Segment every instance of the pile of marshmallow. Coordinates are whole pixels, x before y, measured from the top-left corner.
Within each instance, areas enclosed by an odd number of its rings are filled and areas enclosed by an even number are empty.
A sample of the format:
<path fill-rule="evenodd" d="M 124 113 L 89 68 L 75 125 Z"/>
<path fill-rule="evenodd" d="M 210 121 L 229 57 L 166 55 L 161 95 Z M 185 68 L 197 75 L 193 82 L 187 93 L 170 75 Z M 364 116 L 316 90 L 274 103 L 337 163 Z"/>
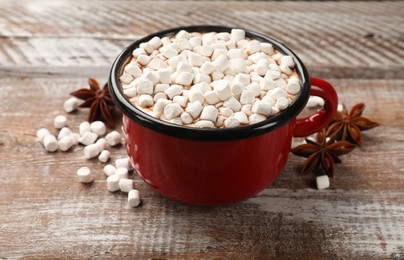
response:
<path fill-rule="evenodd" d="M 73 132 L 67 125 L 67 119 L 64 115 L 59 115 L 54 118 L 54 127 L 59 131 L 57 136 L 51 134 L 51 132 L 46 128 L 39 129 L 36 134 L 37 140 L 42 143 L 45 149 L 49 152 L 55 152 L 58 150 L 65 152 L 70 150 L 74 146 L 80 144 L 84 145 L 83 153 L 84 159 L 91 159 L 97 157 L 100 162 L 105 163 L 109 161 L 111 153 L 107 148 L 108 146 L 113 147 L 117 146 L 122 143 L 122 135 L 116 130 L 107 133 L 106 125 L 101 121 L 97 121 L 90 123 L 85 121 L 80 124 L 78 133 Z M 112 192 L 119 191 L 128 192 L 128 205 L 133 208 L 140 204 L 139 190 L 134 189 L 134 181 L 129 178 L 129 172 L 133 170 L 128 157 L 115 160 L 115 166 L 111 164 L 106 164 L 103 170 L 107 178 L 107 189 Z M 84 183 L 90 183 L 94 181 L 96 175 L 87 167 L 81 167 L 76 172 L 79 182 Z M 65 107 L 66 111 L 72 111 L 70 110 Z"/>
<path fill-rule="evenodd" d="M 133 105 L 145 112 L 159 119 L 180 125 L 202 128 L 227 128 L 258 123 L 272 116 L 289 107 L 299 93 L 301 88 L 299 78 L 294 68 L 295 64 L 292 57 L 281 53 L 274 49 L 270 43 L 245 38 L 245 31 L 240 29 L 233 29 L 231 33 L 223 32 L 218 33 L 214 32 L 204 33 L 181 31 L 171 37 L 153 37 L 150 41 L 142 43 L 133 51 L 132 56 L 124 68 L 120 80 L 123 91 Z"/>

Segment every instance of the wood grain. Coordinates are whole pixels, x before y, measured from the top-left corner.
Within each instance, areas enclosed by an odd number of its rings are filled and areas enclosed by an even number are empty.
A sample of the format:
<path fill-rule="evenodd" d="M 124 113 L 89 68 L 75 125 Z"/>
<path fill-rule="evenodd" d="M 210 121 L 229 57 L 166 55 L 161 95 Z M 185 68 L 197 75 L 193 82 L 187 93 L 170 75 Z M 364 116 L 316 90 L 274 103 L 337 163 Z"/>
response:
<path fill-rule="evenodd" d="M 0 259 L 49 259 L 62 258 L 87 259 L 322 259 L 404 259 L 404 116 L 403 112 L 404 88 L 403 2 L 314 2 L 214 1 L 10 1 L 0 0 L 0 130 Z M 208 208 L 186 206 L 162 197 L 134 175 L 135 185 L 141 192 L 142 206 L 132 209 L 127 207 L 125 194 L 108 192 L 102 171 L 103 165 L 95 160 L 85 161 L 81 145 L 68 152 L 47 153 L 35 139 L 35 131 L 43 126 L 51 129 L 54 116 L 64 114 L 63 105 L 70 91 L 86 86 L 86 77 L 95 75 L 101 83 L 107 79 L 111 63 L 119 52 L 132 41 L 157 30 L 192 23 L 208 23 L 240 26 L 274 36 L 295 50 L 309 68 L 312 76 L 322 76 L 334 85 L 341 101 L 349 107 L 361 101 L 368 104 L 364 114 L 382 125 L 364 133 L 365 146 L 343 157 L 329 190 L 316 191 L 313 176 L 302 176 L 298 173 L 304 159 L 291 155 L 281 175 L 273 184 L 257 195 L 243 202 L 227 206 Z M 77 182 L 75 171 L 85 164 L 96 172 L 96 181 L 89 186 Z M 77 131 L 79 123 L 87 118 L 86 110 L 67 115 L 70 128 Z M 112 160 L 125 155 L 124 147 L 112 149 Z"/>

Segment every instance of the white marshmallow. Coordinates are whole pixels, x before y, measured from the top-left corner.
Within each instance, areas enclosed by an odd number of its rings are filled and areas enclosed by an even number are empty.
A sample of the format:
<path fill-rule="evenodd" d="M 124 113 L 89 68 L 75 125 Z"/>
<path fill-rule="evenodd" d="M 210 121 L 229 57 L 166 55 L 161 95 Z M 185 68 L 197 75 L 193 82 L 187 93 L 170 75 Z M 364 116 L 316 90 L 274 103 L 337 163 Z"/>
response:
<path fill-rule="evenodd" d="M 161 37 L 161 41 L 164 47 L 165 46 L 166 46 L 172 43 L 169 37 L 163 37 L 162 39 Z"/>
<path fill-rule="evenodd" d="M 115 164 L 116 168 L 125 168 L 129 171 L 133 169 L 132 165 L 131 165 L 129 157 L 124 157 L 126 158 L 117 159 L 115 160 Z"/>
<path fill-rule="evenodd" d="M 326 175 L 320 175 L 322 176 L 317 176 L 316 179 L 317 189 L 320 190 L 328 188 L 330 185 L 330 181 L 328 176 Z"/>
<path fill-rule="evenodd" d="M 192 65 L 188 64 L 189 63 L 183 62 L 182 61 L 178 64 L 176 72 L 179 73 L 184 71 L 187 72 L 193 73 L 193 69 Z"/>
<path fill-rule="evenodd" d="M 232 92 L 234 96 L 239 97 L 245 88 L 243 84 L 240 82 L 238 82 L 234 81 L 231 88 Z"/>
<path fill-rule="evenodd" d="M 120 180 L 119 176 L 114 174 L 115 175 L 110 175 L 107 179 L 107 188 L 110 192 L 114 192 L 120 190 L 119 184 L 119 180 Z"/>
<path fill-rule="evenodd" d="M 156 36 L 154 37 L 150 40 L 149 41 L 148 43 L 155 49 L 159 48 L 163 43 L 162 42 L 160 38 Z"/>
<path fill-rule="evenodd" d="M 306 107 L 312 108 L 319 107 L 323 107 L 324 105 L 324 101 L 321 97 L 315 96 L 310 96 L 307 105 L 306 103 Z M 340 112 L 342 111 L 342 107 L 341 106 L 341 111 L 337 111 Z"/>
<path fill-rule="evenodd" d="M 140 55 L 145 54 L 147 54 L 145 50 L 141 48 L 137 48 L 132 52 L 132 56 L 135 58 L 136 58 Z"/>
<path fill-rule="evenodd" d="M 256 40 L 254 40 L 250 41 L 247 45 L 246 50 L 249 54 L 253 54 L 254 53 L 259 52 L 261 51 L 261 47 L 260 42 Z"/>
<path fill-rule="evenodd" d="M 158 74 L 156 71 L 147 70 L 145 68 L 143 71 L 143 76 L 141 77 L 147 79 L 151 81 L 153 86 L 158 83 L 159 83 L 159 79 Z M 139 82 L 138 83 L 139 85 Z"/>
<path fill-rule="evenodd" d="M 63 127 L 60 131 L 58 135 L 58 140 L 62 139 L 64 137 L 68 136 L 72 134 L 72 131 L 67 127 Z"/>
<path fill-rule="evenodd" d="M 281 72 L 287 75 L 291 75 L 293 72 L 290 67 L 283 65 L 281 65 L 280 68 Z"/>
<path fill-rule="evenodd" d="M 174 48 L 169 46 L 163 46 L 165 47 L 161 47 L 160 50 L 161 54 L 165 57 L 168 58 L 168 59 L 178 55 L 178 51 Z"/>
<path fill-rule="evenodd" d="M 117 131 L 114 130 L 106 135 L 105 139 L 107 143 L 111 146 L 114 146 L 120 144 L 122 140 L 121 134 Z"/>
<path fill-rule="evenodd" d="M 234 112 L 240 111 L 241 107 L 241 105 L 239 101 L 235 98 L 234 97 L 230 97 L 230 98 L 225 101 L 224 100 L 223 107 L 231 108 L 230 109 Z"/>
<path fill-rule="evenodd" d="M 164 99 L 159 99 L 153 107 L 153 111 L 157 117 L 160 117 L 163 113 L 165 106 L 171 103 L 171 101 Z"/>
<path fill-rule="evenodd" d="M 195 73 L 194 80 L 194 84 L 200 83 L 203 82 L 210 83 L 211 81 L 211 77 L 208 75 L 200 73 Z"/>
<path fill-rule="evenodd" d="M 191 117 L 189 113 L 185 112 L 183 112 L 180 117 L 182 122 L 184 123 L 182 124 L 191 124 L 193 122 L 193 118 Z"/>
<path fill-rule="evenodd" d="M 245 31 L 241 29 L 233 29 L 231 30 L 230 39 L 232 41 L 237 41 L 241 40 L 245 38 Z"/>
<path fill-rule="evenodd" d="M 223 79 L 224 75 L 223 73 L 218 71 L 215 71 L 211 73 L 211 77 L 213 81 L 219 80 Z"/>
<path fill-rule="evenodd" d="M 77 174 L 79 181 L 79 182 L 84 183 L 89 183 L 93 182 L 94 178 L 94 176 L 91 171 L 88 167 L 82 167 L 77 170 Z"/>
<path fill-rule="evenodd" d="M 294 61 L 292 56 L 282 56 L 280 59 L 280 64 L 283 66 L 287 66 L 291 68 L 293 68 L 295 65 Z"/>
<path fill-rule="evenodd" d="M 221 115 L 226 116 L 224 117 L 229 117 L 233 115 L 234 111 L 233 113 L 233 110 L 227 107 L 220 107 L 219 110 Z"/>
<path fill-rule="evenodd" d="M 218 80 L 213 82 L 212 81 L 212 85 L 216 94 L 220 99 L 224 101 L 231 97 L 232 94 L 230 86 L 228 81 L 224 80 Z"/>
<path fill-rule="evenodd" d="M 215 61 L 218 57 L 222 55 L 227 58 L 227 52 L 228 52 L 225 46 L 224 45 L 224 49 L 220 48 L 214 48 L 214 50 L 211 57 L 211 60 Z"/>
<path fill-rule="evenodd" d="M 193 85 L 191 90 L 198 90 L 202 92 L 202 93 L 206 93 L 206 92 L 211 90 L 211 88 L 207 82 L 201 82 L 199 83 L 198 83 L 194 85 Z"/>
<path fill-rule="evenodd" d="M 133 97 L 137 96 L 138 92 L 137 94 L 137 87 L 133 87 L 125 89 L 123 91 L 125 95 L 129 97 Z"/>
<path fill-rule="evenodd" d="M 154 93 L 158 93 L 163 92 L 171 86 L 168 84 L 156 84 L 154 88 Z M 171 73 L 170 74 L 171 76 Z"/>
<path fill-rule="evenodd" d="M 99 146 L 100 150 L 102 150 L 106 149 L 107 143 L 105 138 L 99 138 L 95 143 Z"/>
<path fill-rule="evenodd" d="M 181 54 L 177 56 L 175 56 L 167 60 L 167 63 L 171 66 L 170 69 L 174 69 L 178 67 L 181 62 L 187 63 L 187 59 L 185 55 Z"/>
<path fill-rule="evenodd" d="M 65 101 L 64 104 L 64 110 L 68 113 L 70 113 L 76 110 L 79 106 L 81 102 L 81 100 L 75 97 L 71 97 Z"/>
<path fill-rule="evenodd" d="M 276 86 L 281 89 L 285 89 L 286 85 L 287 84 L 285 80 L 281 79 L 277 79 L 279 80 L 275 80 Z"/>
<path fill-rule="evenodd" d="M 119 179 L 128 179 L 129 177 L 128 173 L 128 169 L 124 167 L 117 167 L 115 174 L 115 175 L 119 177 Z"/>
<path fill-rule="evenodd" d="M 127 84 L 131 83 L 134 79 L 130 74 L 124 73 L 124 74 L 119 77 L 121 78 L 119 78 L 121 82 Z"/>
<path fill-rule="evenodd" d="M 137 87 L 137 91 L 139 95 L 143 94 L 147 94 L 152 95 L 153 93 L 153 85 L 154 85 L 152 81 L 146 78 L 140 78 Z"/>
<path fill-rule="evenodd" d="M 43 144 L 46 150 L 50 152 L 55 152 L 58 148 L 58 142 L 55 136 L 49 134 L 43 137 Z"/>
<path fill-rule="evenodd" d="M 202 44 L 202 37 L 198 36 L 195 36 L 191 38 L 190 37 L 189 42 L 192 46 L 193 47 L 201 46 Z"/>
<path fill-rule="evenodd" d="M 270 55 L 273 54 L 274 50 L 272 44 L 264 42 L 260 43 L 261 46 L 260 47 L 261 51 L 265 53 L 266 54 Z"/>
<path fill-rule="evenodd" d="M 268 78 L 274 80 L 279 79 L 281 76 L 281 72 L 276 70 L 272 70 L 272 69 L 266 72 L 268 73 L 265 74 L 265 78 Z"/>
<path fill-rule="evenodd" d="M 211 90 L 204 93 L 204 100 L 205 100 L 207 104 L 212 105 L 216 104 L 221 101 L 220 100 L 218 96 L 216 94 L 214 90 Z"/>
<path fill-rule="evenodd" d="M 218 115 L 218 111 L 217 108 L 211 105 L 208 105 L 203 108 L 200 118 L 202 120 L 209 120 L 213 122 L 215 122 Z"/>
<path fill-rule="evenodd" d="M 189 102 L 185 110 L 191 115 L 194 119 L 198 117 L 202 111 L 203 107 L 201 103 L 202 102 L 197 101 L 196 102 L 190 103 Z"/>
<path fill-rule="evenodd" d="M 110 156 L 110 152 L 107 150 L 103 150 L 98 157 L 98 159 L 99 161 L 104 163 L 108 161 Z"/>
<path fill-rule="evenodd" d="M 272 89 L 276 88 L 276 84 L 274 80 L 268 78 L 264 78 L 260 80 L 260 84 L 261 90 L 266 91 L 268 91 Z"/>
<path fill-rule="evenodd" d="M 191 52 L 193 53 L 190 53 L 188 59 L 189 63 L 193 66 L 199 67 L 201 66 L 203 62 L 203 58 L 202 55 L 195 53 Z"/>
<path fill-rule="evenodd" d="M 60 129 L 66 126 L 67 125 L 67 121 L 66 117 L 62 115 L 59 115 L 54 118 L 54 126 L 56 129 Z"/>
<path fill-rule="evenodd" d="M 177 41 L 178 49 L 178 51 L 184 53 L 183 51 L 188 50 L 192 50 L 193 46 L 191 45 L 187 39 L 181 39 Z"/>
<path fill-rule="evenodd" d="M 204 102 L 204 95 L 202 91 L 198 89 L 192 88 L 191 88 L 188 93 L 189 101 L 192 102 L 198 101 L 203 104 Z"/>
<path fill-rule="evenodd" d="M 228 50 L 227 55 L 229 59 L 246 59 L 247 57 L 247 53 L 246 51 L 242 49 L 237 49 L 233 48 Z"/>
<path fill-rule="evenodd" d="M 288 97 L 287 93 L 283 90 L 279 88 L 275 88 L 275 89 L 270 90 L 267 92 L 267 96 L 268 95 L 272 98 L 276 100 L 278 100 L 280 98 L 286 98 Z"/>
<path fill-rule="evenodd" d="M 240 40 L 236 42 L 237 47 L 242 49 L 246 49 L 248 44 L 249 44 L 249 41 L 244 39 Z"/>
<path fill-rule="evenodd" d="M 183 85 L 191 85 L 192 82 L 194 77 L 194 74 L 190 72 L 189 72 L 184 71 L 180 72 L 175 80 L 175 83 Z"/>
<path fill-rule="evenodd" d="M 267 117 L 271 115 L 272 109 L 272 105 L 266 102 L 259 100 L 261 101 L 257 101 L 253 104 L 252 111 L 254 113 L 266 116 Z"/>
<path fill-rule="evenodd" d="M 80 137 L 79 142 L 80 143 L 84 145 L 88 145 L 92 144 L 97 140 L 98 136 L 98 135 L 92 132 L 85 132 L 83 136 Z"/>
<path fill-rule="evenodd" d="M 36 133 L 37 139 L 37 141 L 42 142 L 45 136 L 49 135 L 51 134 L 49 130 L 45 128 L 43 128 L 39 129 Z"/>
<path fill-rule="evenodd" d="M 125 73 L 130 74 L 133 78 L 137 78 L 141 76 L 142 72 L 141 68 L 139 67 L 140 65 L 136 62 L 133 61 L 131 62 L 125 66 Z"/>
<path fill-rule="evenodd" d="M 252 83 L 248 85 L 247 85 L 245 89 L 250 91 L 253 92 L 255 97 L 258 97 L 259 96 L 261 92 L 261 88 L 259 84 L 255 82 Z"/>
<path fill-rule="evenodd" d="M 161 83 L 166 84 L 170 84 L 171 82 L 171 73 L 170 69 L 166 68 L 160 68 L 159 70 L 158 68 L 157 74 Z M 158 83 L 156 86 L 159 85 Z"/>
<path fill-rule="evenodd" d="M 184 30 L 180 30 L 176 35 L 176 37 L 175 35 L 176 39 L 189 39 L 193 36 L 190 33 Z"/>
<path fill-rule="evenodd" d="M 247 104 L 253 104 L 255 100 L 255 93 L 253 91 L 249 90 L 244 90 L 241 94 L 240 99 L 240 103 L 244 105 Z"/>
<path fill-rule="evenodd" d="M 261 101 L 269 103 L 273 106 L 276 104 L 276 100 L 271 97 L 268 95 L 264 96 L 261 100 Z"/>
<path fill-rule="evenodd" d="M 248 56 L 248 60 L 256 64 L 261 60 L 266 59 L 264 60 L 268 60 L 268 56 L 265 54 L 261 52 L 257 52 L 259 53 L 255 53 Z"/>
<path fill-rule="evenodd" d="M 215 67 L 213 63 L 208 61 L 207 61 L 203 62 L 203 63 L 200 68 L 200 73 L 207 75 L 211 74 L 215 69 Z"/>
<path fill-rule="evenodd" d="M 140 64 L 145 66 L 146 65 L 150 62 L 152 58 L 150 56 L 142 54 L 141 54 L 137 57 L 136 61 Z M 127 74 L 127 75 L 131 76 L 128 74 Z M 121 80 L 122 82 L 122 79 Z"/>
<path fill-rule="evenodd" d="M 168 67 L 167 66 L 166 63 L 160 59 L 156 58 L 153 58 L 149 63 L 147 66 L 152 69 L 156 71 L 159 69 Z"/>
<path fill-rule="evenodd" d="M 259 114 L 253 114 L 249 116 L 250 125 L 251 124 L 253 124 L 258 123 L 267 119 L 268 118 L 264 116 Z"/>
<path fill-rule="evenodd" d="M 248 118 L 246 114 L 242 112 L 237 112 L 235 113 L 234 114 L 234 118 L 238 120 L 237 121 L 241 124 L 246 125 L 244 124 L 249 124 L 249 122 Z"/>
<path fill-rule="evenodd" d="M 337 111 L 341 113 L 344 109 L 344 106 L 342 104 L 338 104 L 337 109 Z M 322 106 L 324 105 L 324 100 L 322 100 L 323 105 Z"/>
<path fill-rule="evenodd" d="M 66 151 L 68 150 L 74 145 L 75 141 L 71 135 L 69 135 L 62 138 L 58 141 L 58 146 L 61 151 Z"/>
<path fill-rule="evenodd" d="M 231 59 L 230 62 L 230 66 L 234 72 L 239 73 L 248 73 L 248 70 L 246 61 L 244 59 L 240 59 L 238 58 L 236 59 Z"/>
<path fill-rule="evenodd" d="M 282 98 L 277 99 L 275 107 L 279 109 L 279 110 L 283 110 L 287 108 L 289 105 L 289 100 L 286 98 L 282 97 Z"/>
<path fill-rule="evenodd" d="M 199 54 L 206 57 L 210 57 L 211 56 L 213 52 L 213 48 L 211 46 L 205 45 L 201 45 L 203 46 L 198 46 L 194 48 L 194 51 Z"/>
<path fill-rule="evenodd" d="M 173 102 L 176 103 L 178 103 L 180 106 L 184 108 L 185 107 L 186 107 L 188 101 L 188 97 L 184 96 L 176 96 L 173 98 Z"/>
<path fill-rule="evenodd" d="M 143 94 L 138 97 L 138 102 L 140 107 L 145 108 L 153 106 L 154 103 L 153 98 L 151 95 Z"/>
<path fill-rule="evenodd" d="M 223 71 L 228 67 L 229 63 L 229 62 L 228 58 L 224 55 L 220 55 L 213 61 L 213 65 L 217 71 Z"/>
<path fill-rule="evenodd" d="M 108 164 L 104 166 L 103 171 L 105 175 L 110 176 L 115 175 L 116 169 L 116 167 L 110 164 Z"/>
<path fill-rule="evenodd" d="M 101 121 L 95 121 L 90 124 L 91 131 L 99 136 L 101 136 L 105 135 L 107 131 L 105 123 Z"/>
<path fill-rule="evenodd" d="M 164 93 L 160 92 L 156 94 L 155 94 L 153 98 L 153 101 L 156 102 L 160 99 L 168 99 L 167 95 Z"/>
<path fill-rule="evenodd" d="M 239 121 L 234 117 L 232 116 L 228 118 L 224 121 L 224 126 L 228 128 L 230 128 L 240 126 L 240 125 Z"/>
<path fill-rule="evenodd" d="M 139 204 L 140 206 L 140 200 L 139 191 L 134 189 L 130 191 L 129 190 L 128 197 L 128 206 L 133 208 L 138 206 Z"/>
<path fill-rule="evenodd" d="M 200 128 L 214 128 L 214 123 L 212 121 L 208 120 L 200 120 L 195 123 L 195 127 Z"/>
<path fill-rule="evenodd" d="M 224 116 L 220 116 L 220 114 L 217 118 L 216 123 L 215 121 L 215 126 L 218 127 L 222 127 L 226 118 Z"/>
<path fill-rule="evenodd" d="M 241 109 L 241 113 L 242 112 L 248 116 L 252 115 L 253 114 L 252 111 L 252 104 L 245 104 L 247 105 L 243 105 Z"/>
<path fill-rule="evenodd" d="M 145 50 L 148 54 L 152 53 L 154 49 L 152 45 L 151 44 L 147 42 L 142 42 L 144 43 L 140 43 L 139 46 L 139 47 Z"/>
<path fill-rule="evenodd" d="M 101 151 L 100 152 L 100 147 L 96 144 L 90 144 L 86 146 L 85 146 L 83 150 L 84 156 L 86 159 L 90 159 L 95 157 L 98 156 Z"/>
<path fill-rule="evenodd" d="M 281 53 L 276 53 L 276 54 L 272 56 L 273 60 L 280 62 L 281 59 L 284 55 Z"/>
<path fill-rule="evenodd" d="M 166 118 L 168 120 L 172 119 L 179 116 L 183 111 L 183 110 L 179 104 L 177 103 L 170 103 L 165 106 L 163 112 L 164 118 Z"/>
<path fill-rule="evenodd" d="M 248 74 L 241 73 L 237 74 L 234 78 L 234 82 L 238 82 L 244 85 L 247 85 L 251 83 L 250 79 L 250 75 Z"/>
<path fill-rule="evenodd" d="M 79 128 L 79 132 L 82 137 L 86 132 L 90 132 L 91 131 L 91 127 L 89 122 L 85 121 L 81 123 L 80 122 Z"/>
<path fill-rule="evenodd" d="M 300 84 L 293 82 L 289 83 L 288 83 L 286 87 L 286 91 L 290 94 L 295 95 L 299 93 L 301 88 L 300 85 Z"/>
<path fill-rule="evenodd" d="M 230 34 L 226 32 L 219 32 L 221 33 L 217 33 L 215 36 L 216 38 L 220 40 L 227 41 L 230 39 Z"/>
<path fill-rule="evenodd" d="M 72 137 L 73 141 L 73 145 L 77 145 L 79 142 L 79 140 L 81 137 L 79 133 L 71 133 L 70 136 Z"/>
<path fill-rule="evenodd" d="M 180 85 L 171 85 L 170 87 L 165 90 L 164 91 L 165 94 L 171 99 L 175 96 L 180 95 L 183 89 L 184 88 Z"/>
<path fill-rule="evenodd" d="M 122 192 L 128 192 L 132 190 L 133 188 L 133 180 L 131 179 L 120 179 L 119 182 L 119 187 Z"/>

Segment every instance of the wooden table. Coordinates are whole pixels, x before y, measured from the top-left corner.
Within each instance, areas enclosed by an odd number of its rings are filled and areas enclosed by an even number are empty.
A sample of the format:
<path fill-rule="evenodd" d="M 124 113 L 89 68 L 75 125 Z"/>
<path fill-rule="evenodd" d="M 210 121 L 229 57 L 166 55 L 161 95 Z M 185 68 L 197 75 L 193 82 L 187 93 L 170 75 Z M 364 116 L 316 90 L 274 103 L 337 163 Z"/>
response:
<path fill-rule="evenodd" d="M 404 24 L 404 2 L 259 2 L 147 1 L 141 2 L 119 1 L 3 1 L 0 7 L 0 258 L 38 258 L 227 259 L 404 259 L 404 253 Z M 103 82 L 107 79 L 111 63 L 123 47 L 142 36 L 163 29 L 186 24 L 218 24 L 240 26 L 273 36 L 295 50 L 309 68 L 311 75 L 325 78 L 335 86 L 341 101 L 349 106 L 366 101 L 365 115 L 383 125 L 364 134 L 365 146 L 342 158 L 343 164 L 337 166 L 336 175 L 328 190 L 316 191 L 313 176 L 300 176 L 298 172 L 304 159 L 292 155 L 281 175 L 270 187 L 246 201 L 229 206 L 206 208 L 186 206 L 164 198 L 135 176 L 136 187 L 140 190 L 143 202 L 141 207 L 133 209 L 127 207 L 125 194 L 107 192 L 101 163 L 83 160 L 82 147 L 77 146 L 69 153 L 47 153 L 35 140 L 35 131 L 41 127 L 51 128 L 54 115 L 64 114 L 63 105 L 70 91 L 86 86 L 87 77 L 92 76 Z M 90 185 L 82 185 L 76 181 L 75 170 L 86 164 L 96 171 L 96 181 Z M 70 127 L 75 130 L 88 114 L 83 110 L 79 113 L 67 115 Z M 124 156 L 123 147 L 112 150 L 113 159 Z"/>

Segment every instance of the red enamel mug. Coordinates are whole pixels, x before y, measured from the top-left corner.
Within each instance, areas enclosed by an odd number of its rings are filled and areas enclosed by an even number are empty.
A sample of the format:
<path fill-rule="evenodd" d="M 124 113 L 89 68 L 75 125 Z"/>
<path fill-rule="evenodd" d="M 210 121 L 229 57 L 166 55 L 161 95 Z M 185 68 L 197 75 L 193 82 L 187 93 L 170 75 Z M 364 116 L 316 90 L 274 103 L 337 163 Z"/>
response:
<path fill-rule="evenodd" d="M 301 80 L 302 88 L 300 93 L 291 106 L 279 114 L 259 123 L 241 127 L 222 129 L 203 129 L 180 126 L 163 121 L 143 112 L 132 105 L 122 92 L 119 79 L 125 65 L 131 57 L 132 52 L 140 43 L 148 41 L 155 36 L 162 37 L 174 35 L 181 30 L 186 30 L 190 32 L 230 32 L 232 28 L 221 26 L 189 26 L 171 29 L 151 34 L 133 43 L 119 54 L 112 67 L 109 82 L 109 90 L 113 99 L 117 106 L 123 113 L 123 127 L 126 137 L 126 148 L 132 164 L 141 178 L 153 188 L 168 197 L 187 204 L 211 206 L 232 203 L 245 199 L 261 191 L 275 180 L 285 165 L 290 151 L 292 138 L 306 136 L 317 132 L 328 124 L 335 114 L 338 102 L 336 92 L 330 84 L 323 80 L 315 78 L 310 78 L 304 65 L 301 61 L 291 50 L 281 43 L 267 36 L 252 31 L 246 30 L 246 37 L 263 42 L 269 42 L 280 52 L 293 57 L 295 62 L 295 68 Z M 325 108 L 306 118 L 296 119 L 297 115 L 302 111 L 306 104 L 310 95 L 319 96 L 325 100 Z"/>

